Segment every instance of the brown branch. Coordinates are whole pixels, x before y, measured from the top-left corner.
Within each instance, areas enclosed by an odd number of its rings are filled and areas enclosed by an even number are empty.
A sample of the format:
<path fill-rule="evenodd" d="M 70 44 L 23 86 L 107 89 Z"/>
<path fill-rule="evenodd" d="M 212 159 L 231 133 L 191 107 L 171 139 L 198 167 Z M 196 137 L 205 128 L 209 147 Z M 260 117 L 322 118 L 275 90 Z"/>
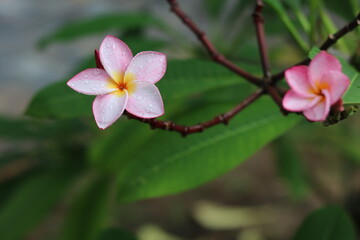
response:
<path fill-rule="evenodd" d="M 330 34 L 328 37 L 320 47 L 321 50 L 326 50 L 332 46 L 334 44 L 341 38 L 353 30 L 360 25 L 360 12 L 354 19 L 339 30 L 334 34 Z M 274 84 L 283 78 L 286 69 L 272 76 L 271 80 Z M 309 64 L 310 60 L 311 59 L 307 58 L 302 61 L 292 66 L 302 65 L 306 65 Z"/>
<path fill-rule="evenodd" d="M 254 25 L 255 25 L 256 30 L 257 40 L 259 48 L 263 73 L 264 78 L 270 80 L 269 78 L 271 77 L 270 67 L 265 37 L 264 24 L 264 19 L 262 15 L 262 12 L 263 4 L 262 0 L 257 0 L 253 14 Z"/>
<path fill-rule="evenodd" d="M 261 84 L 261 79 L 251 74 L 240 68 L 230 61 L 224 56 L 219 53 L 214 46 L 207 37 L 205 33 L 201 31 L 189 17 L 180 9 L 178 5 L 177 0 L 167 0 L 170 6 L 171 11 L 178 16 L 185 25 L 194 33 L 205 48 L 208 53 L 214 61 L 224 66 L 230 70 L 243 77 L 250 82 L 258 86 L 262 85 Z"/>
<path fill-rule="evenodd" d="M 268 93 L 279 106 L 282 110 L 282 96 L 284 93 L 284 89 L 279 89 L 275 86 L 276 82 L 284 77 L 285 70 L 271 77 L 270 67 L 265 39 L 264 24 L 264 20 L 262 16 L 262 10 L 263 4 L 262 0 L 258 0 L 253 14 L 254 20 L 260 52 L 262 68 L 264 75 L 262 79 L 256 77 L 238 67 L 223 56 L 224 55 L 219 54 L 213 44 L 208 40 L 206 36 L 185 14 L 178 6 L 177 0 L 167 0 L 171 7 L 171 10 L 183 21 L 185 25 L 189 27 L 203 45 L 214 60 L 241 76 L 248 80 L 248 81 L 261 87 L 255 92 L 249 96 L 228 112 L 216 116 L 210 120 L 194 125 L 187 126 L 177 124 L 171 121 L 163 121 L 155 119 L 146 119 L 135 116 L 127 112 L 123 113 L 128 116 L 128 118 L 137 120 L 149 124 L 151 128 L 178 132 L 184 137 L 190 134 L 197 133 L 221 123 L 226 124 L 235 116 L 265 93 Z M 339 39 L 359 25 L 360 25 L 360 13 L 356 18 L 333 35 L 329 35 L 328 39 L 321 45 L 320 49 L 325 50 L 331 46 Z M 308 64 L 311 60 L 307 58 L 295 65 Z"/>
<path fill-rule="evenodd" d="M 151 128 L 156 129 L 161 129 L 171 131 L 179 132 L 184 137 L 190 134 L 204 131 L 206 129 L 221 123 L 227 125 L 231 119 L 249 105 L 260 97 L 264 92 L 263 88 L 258 90 L 239 103 L 239 104 L 229 111 L 223 114 L 219 114 L 212 119 L 198 124 L 189 126 L 181 125 L 175 123 L 171 121 L 163 121 L 155 119 L 144 119 L 133 115 L 127 112 L 125 113 L 130 119 L 134 119 L 149 124 Z"/>
<path fill-rule="evenodd" d="M 279 107 L 281 111 L 285 114 L 288 112 L 283 108 L 282 103 L 282 98 L 279 94 L 275 86 L 271 84 L 271 75 L 269 59 L 267 49 L 266 41 L 265 36 L 266 36 L 264 28 L 264 19 L 262 14 L 263 4 L 263 0 L 257 0 L 253 14 L 253 19 L 256 30 L 256 35 L 260 53 L 261 63 L 263 72 L 264 82 L 264 87 L 267 93 L 271 96 L 274 101 Z"/>

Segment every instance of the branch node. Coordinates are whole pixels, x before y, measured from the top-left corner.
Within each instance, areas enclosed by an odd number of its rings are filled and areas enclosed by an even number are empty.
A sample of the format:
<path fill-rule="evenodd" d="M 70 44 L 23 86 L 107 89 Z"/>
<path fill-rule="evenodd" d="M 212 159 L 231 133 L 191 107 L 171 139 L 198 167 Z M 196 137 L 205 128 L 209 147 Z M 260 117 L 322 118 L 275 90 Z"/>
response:
<path fill-rule="evenodd" d="M 167 130 L 171 130 L 172 128 L 171 129 L 172 123 L 171 121 L 166 121 L 164 122 L 165 128 L 163 129 Z"/>
<path fill-rule="evenodd" d="M 198 123 L 198 126 L 200 130 L 199 131 L 199 132 L 203 132 L 205 128 L 204 127 L 202 124 L 203 123 Z"/>
<path fill-rule="evenodd" d="M 229 119 L 224 115 L 226 114 L 222 114 L 218 115 L 218 117 L 219 121 L 225 125 L 228 125 L 229 121 Z"/>
<path fill-rule="evenodd" d="M 185 137 L 189 134 L 189 127 L 185 126 L 182 132 L 181 133 L 182 137 L 186 138 Z"/>
<path fill-rule="evenodd" d="M 158 121 L 157 119 L 153 119 L 149 120 L 150 127 L 152 130 L 156 129 L 156 125 Z"/>

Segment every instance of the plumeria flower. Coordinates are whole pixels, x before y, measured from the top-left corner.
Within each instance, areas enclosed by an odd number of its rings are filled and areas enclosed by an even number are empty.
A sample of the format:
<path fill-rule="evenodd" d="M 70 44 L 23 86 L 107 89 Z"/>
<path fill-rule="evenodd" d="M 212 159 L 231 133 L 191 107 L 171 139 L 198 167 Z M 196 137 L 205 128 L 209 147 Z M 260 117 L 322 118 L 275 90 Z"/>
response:
<path fill-rule="evenodd" d="M 164 75 L 166 70 L 166 56 L 162 53 L 150 51 L 142 52 L 133 57 L 131 50 L 125 43 L 113 36 L 108 35 L 102 42 L 98 52 L 97 65 L 100 68 L 93 68 L 87 69 L 81 72 L 68 81 L 67 85 L 79 93 L 90 95 L 97 95 L 93 103 L 93 113 L 97 124 L 99 128 L 104 129 L 108 127 L 112 124 L 123 114 L 124 110 L 136 116 L 143 118 L 153 118 L 158 117 L 164 114 L 164 108 L 162 99 L 159 90 L 154 84 L 160 80 Z"/>
<path fill-rule="evenodd" d="M 322 51 L 314 57 L 309 66 L 296 66 L 286 70 L 285 77 L 288 84 L 291 88 L 284 97 L 283 102 L 283 106 L 286 110 L 296 112 L 302 112 L 307 119 L 311 121 L 325 121 L 330 111 L 331 106 L 341 105 L 341 98 L 349 86 L 350 82 L 347 76 L 343 74 L 340 62 L 333 56 L 325 51 Z"/>

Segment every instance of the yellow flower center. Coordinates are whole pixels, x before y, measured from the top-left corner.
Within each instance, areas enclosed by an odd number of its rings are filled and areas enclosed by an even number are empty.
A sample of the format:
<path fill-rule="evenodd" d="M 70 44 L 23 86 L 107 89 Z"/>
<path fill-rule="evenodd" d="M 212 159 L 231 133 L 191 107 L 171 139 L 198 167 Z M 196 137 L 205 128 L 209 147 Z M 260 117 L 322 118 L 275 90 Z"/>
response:
<path fill-rule="evenodd" d="M 129 94 L 133 93 L 135 90 L 135 85 L 133 82 L 135 79 L 135 75 L 131 73 L 125 73 L 127 74 L 121 73 L 120 73 L 113 74 L 114 78 L 109 81 L 109 87 L 111 88 L 115 88 L 119 89 L 114 93 L 121 94 L 122 94 L 125 89 L 128 93 Z"/>

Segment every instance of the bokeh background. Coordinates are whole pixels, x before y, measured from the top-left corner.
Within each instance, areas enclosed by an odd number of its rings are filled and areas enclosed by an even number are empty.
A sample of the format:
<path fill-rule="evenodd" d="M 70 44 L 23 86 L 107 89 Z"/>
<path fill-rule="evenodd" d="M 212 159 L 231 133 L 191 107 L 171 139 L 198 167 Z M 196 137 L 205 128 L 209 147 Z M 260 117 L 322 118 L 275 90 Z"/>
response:
<path fill-rule="evenodd" d="M 339 124 L 325 128 L 320 124 L 311 124 L 304 121 L 285 135 L 265 147 L 241 165 L 224 175 L 198 188 L 175 195 L 123 204 L 113 203 L 106 226 L 119 227 L 135 234 L 139 240 L 231 240 L 280 240 L 290 239 L 306 215 L 315 209 L 328 204 L 342 204 L 350 213 L 355 223 L 359 224 L 360 182 L 359 114 L 355 115 Z M 23 115 L 33 96 L 37 91 L 51 83 L 70 78 L 72 73 L 91 58 L 94 49 L 98 47 L 105 34 L 111 34 L 130 39 L 138 38 L 157 41 L 156 50 L 165 52 L 170 59 L 208 58 L 194 36 L 170 11 L 166 1 L 156 0 L 106 0 L 100 1 L 74 0 L 0 0 L 0 115 L 18 131 L 9 133 L 3 129 L 0 141 L 0 186 L 0 220 L 12 219 L 12 215 L 6 215 L 7 210 L 17 206 L 7 204 L 12 195 L 40 164 L 42 169 L 54 163 L 64 162 L 75 169 L 87 165 L 83 150 L 89 147 L 86 140 L 94 138 L 94 132 L 84 135 L 78 123 L 67 122 L 55 127 L 50 137 L 45 137 L 40 140 L 35 136 L 43 134 L 40 129 L 53 124 L 51 120 L 24 127 L 17 125 L 18 121 L 29 121 Z M 182 8 L 208 35 L 221 52 L 240 64 L 259 67 L 259 60 L 251 14 L 253 8 L 252 1 L 228 0 L 217 9 L 212 8 L 204 1 L 179 0 Z M 167 31 L 152 27 L 128 29 L 112 28 L 67 41 L 55 40 L 45 45 L 40 42 L 66 24 L 111 14 L 121 15 L 130 13 L 150 15 L 167 24 Z M 65 239 L 74 239 L 61 233 L 68 212 L 86 208 L 86 196 L 73 207 L 72 201 L 93 176 L 91 172 L 81 180 L 73 180 L 74 187 L 59 198 L 59 202 L 50 207 L 46 215 L 24 225 L 29 226 L 20 239 L 36 240 L 55 239 L 61 235 Z M 272 7 L 265 7 L 266 27 L 271 62 L 274 71 L 283 69 L 307 56 Z M 323 3 L 325 12 L 336 28 L 341 26 L 354 16 L 355 10 L 345 4 L 339 5 L 333 0 Z M 349 51 L 344 53 L 338 45 L 330 51 L 347 60 L 355 59 L 359 40 L 358 35 L 354 34 L 345 40 Z M 310 47 L 321 42 L 328 33 L 324 29 L 310 39 L 302 33 Z M 302 10 L 305 15 L 309 14 L 309 4 L 304 0 Z M 77 239 L 96 239 L 95 235 L 88 237 L 80 233 Z M 317 29 L 322 29 L 325 20 L 319 18 Z M 86 211 L 79 211 L 83 218 L 93 218 L 93 214 L 86 217 Z M 297 15 L 287 6 L 291 20 Z M 28 208 L 36 208 L 36 203 L 28 201 Z M 79 120 L 90 122 L 92 129 L 94 124 L 91 118 Z M 61 157 L 54 157 L 56 151 L 62 152 Z M 17 214 L 37 214 L 30 211 Z M 15 222 L 9 228 L 18 229 Z M 24 202 L 29 193 L 24 193 Z"/>

